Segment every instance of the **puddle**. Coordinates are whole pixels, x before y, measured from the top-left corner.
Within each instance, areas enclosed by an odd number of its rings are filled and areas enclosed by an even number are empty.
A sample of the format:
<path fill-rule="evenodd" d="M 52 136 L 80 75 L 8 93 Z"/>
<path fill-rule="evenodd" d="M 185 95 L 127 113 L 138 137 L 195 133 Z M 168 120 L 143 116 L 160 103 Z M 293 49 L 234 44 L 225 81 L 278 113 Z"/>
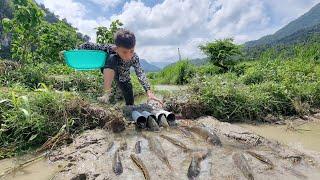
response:
<path fill-rule="evenodd" d="M 17 158 L 11 158 L 7 159 L 4 159 L 0 161 L 0 179 L 11 180 L 36 180 L 34 179 L 45 180 L 52 179 L 59 170 L 63 167 L 62 163 L 57 164 L 53 164 L 49 162 L 49 160 L 43 158 L 36 160 L 21 168 L 17 168 L 17 165 L 21 163 L 27 161 L 25 160 L 17 160 Z M 16 167 L 16 170 L 10 171 L 13 172 L 1 177 L 2 173 Z M 30 159 L 30 157 L 26 157 L 22 159 Z"/>
<path fill-rule="evenodd" d="M 240 126 L 250 130 L 260 135 L 269 139 L 272 139 L 291 146 L 315 151 L 320 152 L 320 122 L 309 122 L 307 123 L 296 127 L 296 130 L 287 130 L 288 125 L 269 125 L 267 124 L 261 125 L 239 124 L 236 124 Z"/>

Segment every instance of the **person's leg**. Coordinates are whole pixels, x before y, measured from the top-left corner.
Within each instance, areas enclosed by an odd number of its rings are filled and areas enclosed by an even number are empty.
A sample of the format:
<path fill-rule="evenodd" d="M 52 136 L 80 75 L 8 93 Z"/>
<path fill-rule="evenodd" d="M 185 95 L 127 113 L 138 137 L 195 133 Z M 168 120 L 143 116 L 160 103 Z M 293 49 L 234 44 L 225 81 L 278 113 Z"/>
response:
<path fill-rule="evenodd" d="M 122 92 L 122 94 L 125 100 L 127 106 L 128 105 L 134 105 L 134 99 L 133 90 L 132 83 L 130 81 L 124 82 L 117 81 L 117 83 Z"/>

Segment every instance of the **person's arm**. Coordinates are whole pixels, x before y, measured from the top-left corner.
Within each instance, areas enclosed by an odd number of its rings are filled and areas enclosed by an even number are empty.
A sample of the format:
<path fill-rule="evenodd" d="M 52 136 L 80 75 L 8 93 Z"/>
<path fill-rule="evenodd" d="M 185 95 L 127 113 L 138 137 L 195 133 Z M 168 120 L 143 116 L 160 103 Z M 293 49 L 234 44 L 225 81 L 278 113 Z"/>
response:
<path fill-rule="evenodd" d="M 134 69 L 140 83 L 143 87 L 146 92 L 150 90 L 151 88 L 143 69 L 142 69 L 139 59 L 139 57 L 135 54 L 133 57 L 133 62 L 134 60 L 133 65 Z"/>
<path fill-rule="evenodd" d="M 112 82 L 115 74 L 114 70 L 107 68 L 105 68 L 103 72 L 104 78 L 104 91 L 108 93 L 109 92 L 111 92 Z"/>
<path fill-rule="evenodd" d="M 94 50 L 100 50 L 104 51 L 109 54 L 115 52 L 114 50 L 115 46 L 116 45 L 110 44 L 102 44 L 87 42 L 84 43 L 80 45 L 79 45 L 78 49 Z"/>
<path fill-rule="evenodd" d="M 163 104 L 161 100 L 157 98 L 151 90 L 150 85 L 146 76 L 143 69 L 142 69 L 141 65 L 139 61 L 139 58 L 136 53 L 133 58 L 134 63 L 133 64 L 134 69 L 140 83 L 143 87 L 147 94 L 148 98 L 148 100 L 153 100 L 157 101 L 161 104 Z"/>
<path fill-rule="evenodd" d="M 112 82 L 114 78 L 115 74 L 115 70 L 117 62 L 116 63 L 116 59 L 111 56 L 107 61 L 104 67 L 103 67 L 104 87 L 104 91 L 103 96 L 97 98 L 97 100 L 103 103 L 109 103 L 109 99 L 111 94 L 112 86 Z"/>

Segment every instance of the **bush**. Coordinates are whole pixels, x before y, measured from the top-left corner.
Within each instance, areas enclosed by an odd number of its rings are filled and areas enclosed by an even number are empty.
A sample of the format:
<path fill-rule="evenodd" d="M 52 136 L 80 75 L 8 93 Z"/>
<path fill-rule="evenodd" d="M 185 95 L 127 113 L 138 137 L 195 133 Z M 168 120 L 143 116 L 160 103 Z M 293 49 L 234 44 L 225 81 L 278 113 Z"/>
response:
<path fill-rule="evenodd" d="M 215 40 L 217 41 L 207 43 L 199 46 L 200 50 L 207 55 L 210 62 L 216 66 L 220 67 L 224 72 L 226 72 L 232 68 L 237 62 L 241 60 L 242 52 L 242 46 L 234 44 L 232 39 L 228 38 L 230 39 Z"/>
<path fill-rule="evenodd" d="M 55 64 L 41 63 L 33 65 L 14 66 L 14 69 L 8 71 L 9 64 L 15 63 L 11 61 L 4 61 L 8 65 L 6 72 L 0 73 L 0 82 L 2 86 L 11 86 L 18 83 L 30 89 L 36 89 L 40 83 L 46 84 L 47 86 L 56 90 L 63 91 L 76 91 L 81 94 L 94 99 L 102 94 L 103 90 L 103 75 L 98 71 L 76 71 L 70 68 L 63 64 Z M 145 93 L 136 76 L 131 75 L 134 92 L 134 97 Z M 117 99 L 123 99 L 120 93 Z"/>
<path fill-rule="evenodd" d="M 75 97 L 67 93 L 55 93 L 55 92 L 43 89 L 41 91 L 31 92 L 21 87 L 15 88 L 5 90 L 1 89 L 3 93 L 0 94 L 0 123 L 1 121 L 0 141 L 1 147 L 9 149 L 15 149 L 12 151 L 23 151 L 35 146 L 43 143 L 51 136 L 58 132 L 59 130 L 65 122 L 66 118 L 64 112 L 66 102 Z M 5 155 L 0 153 L 0 158 Z"/>
<path fill-rule="evenodd" d="M 154 80 L 152 80 L 158 84 L 176 84 L 180 85 L 187 84 L 192 79 L 196 72 L 196 68 L 187 60 L 182 60 L 165 68 L 161 71 L 156 74 L 152 74 Z"/>
<path fill-rule="evenodd" d="M 309 113 L 314 108 L 319 108 L 320 102 L 320 82 L 319 69 L 320 65 L 315 61 L 310 61 L 298 59 L 283 61 L 279 60 L 269 61 L 260 61 L 253 63 L 246 69 L 243 70 L 244 74 L 239 76 L 232 72 L 209 77 L 202 77 L 195 79 L 191 87 L 191 91 L 194 96 L 199 99 L 203 105 L 208 109 L 208 114 L 224 120 L 253 120 L 262 119 L 269 114 L 276 115 L 301 115 Z"/>
<path fill-rule="evenodd" d="M 0 159 L 13 155 L 16 153 L 28 151 L 38 147 L 46 142 L 48 139 L 53 137 L 62 131 L 68 134 L 74 134 L 86 129 L 92 129 L 98 127 L 103 127 L 108 122 L 112 120 L 123 120 L 121 110 L 104 105 L 104 108 L 91 104 L 84 99 L 80 97 L 75 93 L 68 92 L 54 91 L 44 85 L 34 91 L 25 88 L 18 85 L 14 85 L 10 88 L 1 88 L 0 101 Z"/>

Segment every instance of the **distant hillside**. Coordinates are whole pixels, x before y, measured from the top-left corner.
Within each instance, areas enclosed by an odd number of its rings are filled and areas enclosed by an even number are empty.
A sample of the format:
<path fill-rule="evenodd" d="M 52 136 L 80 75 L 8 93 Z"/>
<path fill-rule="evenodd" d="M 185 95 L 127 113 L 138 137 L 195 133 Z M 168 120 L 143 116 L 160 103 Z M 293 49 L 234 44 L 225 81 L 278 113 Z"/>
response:
<path fill-rule="evenodd" d="M 140 61 L 141 65 L 146 72 L 156 72 L 161 70 L 160 68 L 150 63 L 144 59 L 140 59 Z"/>
<path fill-rule="evenodd" d="M 248 48 L 257 46 L 266 45 L 277 44 L 275 43 L 282 41 L 280 42 L 284 43 L 286 39 L 291 39 L 292 42 L 293 35 L 292 37 L 287 37 L 292 35 L 295 33 L 294 37 L 297 37 L 297 33 L 301 35 L 300 36 L 305 34 L 305 33 L 301 31 L 308 31 L 308 29 L 320 24 L 320 3 L 319 3 L 306 13 L 282 28 L 272 35 L 268 35 L 263 37 L 258 40 L 252 41 L 245 43 L 245 47 Z"/>
<path fill-rule="evenodd" d="M 155 61 L 157 62 L 152 62 L 152 64 L 153 64 L 161 69 L 162 69 L 168 65 L 172 63 L 173 62 L 161 61 Z"/>
<path fill-rule="evenodd" d="M 144 59 L 140 59 L 140 63 L 145 72 L 156 72 L 161 70 L 160 68 L 150 63 Z M 131 67 L 131 71 L 134 71 L 133 67 L 132 69 Z"/>
<path fill-rule="evenodd" d="M 198 58 L 194 59 L 190 59 L 190 61 L 188 58 L 188 61 L 192 64 L 196 66 L 200 66 L 205 64 L 209 61 L 208 60 L 207 58 Z M 169 64 L 164 67 L 164 68 L 170 66 L 171 66 L 177 63 L 178 62 L 174 62 L 174 63 Z"/>

